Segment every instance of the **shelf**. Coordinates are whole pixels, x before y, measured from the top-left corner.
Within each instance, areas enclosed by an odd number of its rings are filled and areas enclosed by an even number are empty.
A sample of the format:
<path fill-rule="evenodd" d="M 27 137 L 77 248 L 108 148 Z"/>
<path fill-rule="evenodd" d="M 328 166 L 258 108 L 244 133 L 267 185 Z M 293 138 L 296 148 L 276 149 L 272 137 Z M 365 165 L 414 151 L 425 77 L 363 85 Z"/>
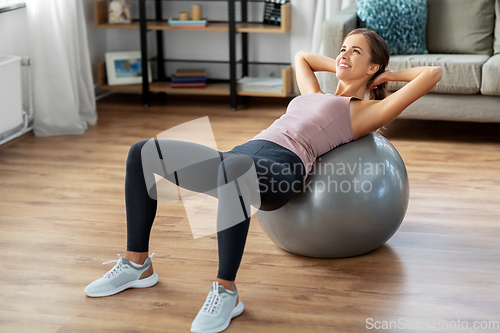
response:
<path fill-rule="evenodd" d="M 143 102 L 145 106 L 149 105 L 149 92 L 173 94 L 206 95 L 216 95 L 229 96 L 231 109 L 236 110 L 238 96 L 293 97 L 293 71 L 291 66 L 287 65 L 281 72 L 282 88 L 273 89 L 268 86 L 252 87 L 238 85 L 236 81 L 237 71 L 236 67 L 238 63 L 236 59 L 236 34 L 241 32 L 241 47 L 243 55 L 242 68 L 244 73 L 249 73 L 248 67 L 250 63 L 248 59 L 248 33 L 269 33 L 282 34 L 291 30 L 291 3 L 281 4 L 281 26 L 251 22 L 235 22 L 235 9 L 233 0 L 219 0 L 226 2 L 229 10 L 228 17 L 228 22 L 222 21 L 208 22 L 207 27 L 173 27 L 169 25 L 167 20 L 145 20 L 145 0 L 139 3 L 141 20 L 126 24 L 108 24 L 108 0 L 100 0 L 94 3 L 94 23 L 97 28 L 116 29 L 135 29 L 140 31 L 141 47 L 141 53 L 145 58 L 148 51 L 146 31 L 156 31 L 158 77 L 162 80 L 145 84 L 117 85 L 107 85 L 105 62 L 97 65 L 98 88 L 102 90 L 125 91 L 134 91 L 142 93 Z M 165 76 L 164 38 L 162 32 L 168 30 L 212 31 L 229 33 L 229 77 L 225 83 L 213 83 L 209 81 L 204 88 L 172 88 L 171 84 Z M 242 11 L 241 18 L 246 17 L 247 4 L 242 2 Z M 270 65 L 267 63 L 257 63 L 251 65 Z M 159 5 L 154 11 L 161 10 Z M 156 0 L 156 4 L 160 5 L 160 0 Z M 244 91 L 254 89 L 258 91 Z M 276 73 L 275 77 L 280 74 Z"/>
<path fill-rule="evenodd" d="M 291 26 L 290 14 L 291 10 L 290 3 L 281 6 L 281 11 L 282 15 L 281 20 L 281 26 L 276 26 L 259 23 L 236 23 L 236 32 L 247 33 L 284 33 L 290 30 Z M 130 24 L 108 24 L 108 5 L 106 0 L 102 0 L 94 3 L 94 17 L 95 27 L 100 28 L 133 29 L 140 29 L 139 21 L 134 21 Z M 225 32 L 229 31 L 229 27 L 228 23 L 214 23 L 208 22 L 206 27 L 202 28 L 183 28 L 169 26 L 168 21 L 147 21 L 147 30 L 178 30 L 201 31 L 212 31 Z"/>
<path fill-rule="evenodd" d="M 170 86 L 170 82 L 152 82 L 149 86 L 151 92 L 174 94 L 207 95 L 213 95 L 230 96 L 230 88 L 229 83 L 207 83 L 206 87 L 202 88 L 173 88 Z M 288 97 L 293 91 L 293 71 L 291 66 L 288 66 L 282 70 L 283 90 L 281 93 L 256 92 L 240 91 L 236 92 L 240 96 L 250 96 L 273 97 Z M 106 67 L 104 62 L 97 65 L 98 89 L 104 90 L 127 91 L 133 91 L 142 92 L 142 84 L 120 85 L 107 85 Z"/>
<path fill-rule="evenodd" d="M 150 91 L 155 92 L 161 92 L 171 94 L 177 94 L 200 95 L 214 95 L 229 96 L 230 92 L 229 83 L 207 83 L 205 88 L 172 88 L 169 82 L 155 82 L 150 85 Z"/>
<path fill-rule="evenodd" d="M 209 31 L 228 32 L 228 23 L 212 23 L 208 22 L 206 27 L 173 27 L 169 25 L 167 21 L 147 21 L 147 29 L 152 30 L 178 30 L 201 31 Z"/>

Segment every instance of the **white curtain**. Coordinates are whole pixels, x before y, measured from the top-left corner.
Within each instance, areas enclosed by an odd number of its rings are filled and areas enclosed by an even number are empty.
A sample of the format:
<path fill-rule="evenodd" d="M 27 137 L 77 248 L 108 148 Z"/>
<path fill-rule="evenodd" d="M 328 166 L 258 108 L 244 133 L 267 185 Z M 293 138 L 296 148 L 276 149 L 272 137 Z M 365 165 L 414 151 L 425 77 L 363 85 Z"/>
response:
<path fill-rule="evenodd" d="M 87 37 L 87 33 L 82 0 L 26 0 L 30 56 L 32 62 L 34 109 L 34 133 L 38 136 L 81 134 L 87 129 L 88 125 L 95 125 L 97 118 L 95 97 Z"/>
<path fill-rule="evenodd" d="M 290 51 L 292 63 L 296 53 L 301 50 L 321 54 L 321 28 L 324 21 L 330 18 L 342 9 L 347 7 L 355 2 L 355 0 L 291 0 L 292 10 L 292 22 L 290 44 Z M 323 78 L 318 72 L 317 75 L 321 85 Z M 297 87 L 295 86 L 296 93 L 298 93 Z"/>

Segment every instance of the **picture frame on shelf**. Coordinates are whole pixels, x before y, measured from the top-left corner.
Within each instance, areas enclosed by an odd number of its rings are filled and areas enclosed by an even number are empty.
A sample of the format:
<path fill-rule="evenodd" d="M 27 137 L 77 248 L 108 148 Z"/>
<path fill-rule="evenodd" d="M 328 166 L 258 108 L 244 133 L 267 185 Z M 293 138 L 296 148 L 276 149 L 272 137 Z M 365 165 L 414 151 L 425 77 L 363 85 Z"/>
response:
<path fill-rule="evenodd" d="M 116 85 L 137 84 L 142 83 L 142 60 L 140 51 L 127 51 L 125 52 L 108 52 L 105 54 L 106 72 L 108 80 L 108 85 Z M 149 82 L 152 82 L 151 67 L 148 61 L 148 72 Z"/>

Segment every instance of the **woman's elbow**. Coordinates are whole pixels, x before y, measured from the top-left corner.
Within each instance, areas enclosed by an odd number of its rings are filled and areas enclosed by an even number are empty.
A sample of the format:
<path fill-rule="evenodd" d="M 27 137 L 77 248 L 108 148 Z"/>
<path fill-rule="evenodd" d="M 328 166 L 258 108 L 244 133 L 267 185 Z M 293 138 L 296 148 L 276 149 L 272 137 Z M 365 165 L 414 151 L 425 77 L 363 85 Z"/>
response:
<path fill-rule="evenodd" d="M 295 56 L 295 59 L 304 58 L 306 53 L 305 51 L 301 50 L 297 52 Z"/>
<path fill-rule="evenodd" d="M 430 70 L 431 74 L 432 74 L 436 81 L 436 83 L 440 81 L 442 78 L 443 74 L 443 70 L 441 66 L 433 66 Z"/>

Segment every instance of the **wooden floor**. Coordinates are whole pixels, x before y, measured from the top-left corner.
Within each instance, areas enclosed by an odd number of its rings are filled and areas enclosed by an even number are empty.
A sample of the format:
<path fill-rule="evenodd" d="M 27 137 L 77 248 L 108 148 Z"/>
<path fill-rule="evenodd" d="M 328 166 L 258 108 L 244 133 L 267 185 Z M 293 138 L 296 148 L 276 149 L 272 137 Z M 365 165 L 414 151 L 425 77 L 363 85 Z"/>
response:
<path fill-rule="evenodd" d="M 173 126 L 209 115 L 219 149 L 225 150 L 252 137 L 284 112 L 287 100 L 255 99 L 237 112 L 230 112 L 227 99 L 193 97 L 156 102 L 148 109 L 143 109 L 138 95 L 113 95 L 98 102 L 99 121 L 83 135 L 45 138 L 26 135 L 12 144 L 0 148 L 0 332 L 189 332 L 191 323 L 203 303 L 217 269 L 217 245 L 214 235 L 193 240 L 182 205 L 161 202 L 152 234 L 151 250 L 157 253 L 153 264 L 161 280 L 154 288 L 126 291 L 111 297 L 96 299 L 85 297 L 83 288 L 113 266 L 100 264 L 125 253 L 126 231 L 123 188 L 128 148 L 136 141 L 149 138 Z M 407 215 L 398 232 L 380 249 L 359 257 L 331 260 L 305 258 L 288 253 L 275 246 L 262 231 L 257 221 L 253 219 L 237 283 L 246 309 L 241 316 L 233 320 L 227 332 L 349 332 L 372 331 L 390 321 L 397 321 L 399 327 L 393 332 L 500 332 L 500 124 L 483 124 L 398 120 L 385 128 L 385 134 L 399 151 L 407 166 L 411 188 Z M 485 327 L 490 326 L 489 330 L 473 330 L 475 320 Z"/>

